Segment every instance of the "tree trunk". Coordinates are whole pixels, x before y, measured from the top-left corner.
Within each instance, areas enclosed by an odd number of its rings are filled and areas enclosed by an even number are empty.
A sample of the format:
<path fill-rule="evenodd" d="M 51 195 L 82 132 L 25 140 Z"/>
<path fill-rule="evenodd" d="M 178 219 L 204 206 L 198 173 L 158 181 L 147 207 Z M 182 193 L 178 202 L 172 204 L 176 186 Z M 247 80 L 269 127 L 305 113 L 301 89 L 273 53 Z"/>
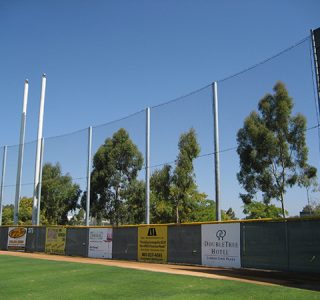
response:
<path fill-rule="evenodd" d="M 283 218 L 285 218 L 285 214 L 284 201 L 284 199 L 283 194 L 282 192 L 280 197 L 281 197 L 280 201 L 281 199 L 282 211 Z"/>
<path fill-rule="evenodd" d="M 176 210 L 176 223 L 179 223 L 180 222 L 179 217 L 179 208 L 177 207 L 179 207 L 177 203 Z"/>

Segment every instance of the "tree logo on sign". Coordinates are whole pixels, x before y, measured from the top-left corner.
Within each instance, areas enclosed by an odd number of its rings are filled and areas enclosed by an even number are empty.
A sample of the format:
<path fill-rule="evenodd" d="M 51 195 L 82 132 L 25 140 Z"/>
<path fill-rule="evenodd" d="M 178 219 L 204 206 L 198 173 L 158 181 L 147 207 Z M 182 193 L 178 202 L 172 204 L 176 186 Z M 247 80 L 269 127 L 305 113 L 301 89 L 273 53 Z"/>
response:
<path fill-rule="evenodd" d="M 218 230 L 216 234 L 216 236 L 218 239 L 219 240 L 223 240 L 226 235 L 226 230 Z"/>

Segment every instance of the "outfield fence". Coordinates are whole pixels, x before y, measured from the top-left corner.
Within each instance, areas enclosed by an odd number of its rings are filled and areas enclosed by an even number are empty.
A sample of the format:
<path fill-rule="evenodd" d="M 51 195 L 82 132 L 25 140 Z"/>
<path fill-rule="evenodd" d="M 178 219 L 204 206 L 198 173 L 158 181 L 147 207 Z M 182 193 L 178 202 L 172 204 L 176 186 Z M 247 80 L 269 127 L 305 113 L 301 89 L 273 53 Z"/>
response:
<path fill-rule="evenodd" d="M 249 268 L 286 271 L 320 273 L 320 218 L 311 219 L 261 220 L 200 223 L 151 225 L 141 225 L 114 227 L 66 227 L 58 226 L 52 227 L 36 226 L 14 227 L 4 226 L 0 227 L 0 250 L 7 250 L 31 252 L 41 252 L 71 256 L 90 257 L 105 259 L 111 259 L 180 264 L 203 265 L 212 267 Z"/>

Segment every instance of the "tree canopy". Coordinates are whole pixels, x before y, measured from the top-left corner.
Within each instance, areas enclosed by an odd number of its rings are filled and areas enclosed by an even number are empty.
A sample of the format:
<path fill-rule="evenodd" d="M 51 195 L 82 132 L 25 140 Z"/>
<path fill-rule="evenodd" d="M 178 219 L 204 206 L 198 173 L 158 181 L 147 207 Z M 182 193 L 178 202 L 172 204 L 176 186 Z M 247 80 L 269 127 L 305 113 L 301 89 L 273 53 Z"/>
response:
<path fill-rule="evenodd" d="M 307 161 L 308 155 L 308 150 L 305 137 L 306 129 L 306 119 L 302 114 L 292 115 L 293 105 L 293 101 L 283 83 L 279 82 L 274 87 L 274 94 L 267 94 L 260 101 L 258 105 L 258 112 L 254 111 L 245 119 L 243 127 L 238 131 L 237 138 L 238 145 L 237 150 L 240 160 L 240 171 L 237 175 L 238 180 L 247 193 L 239 195 L 246 206 L 250 205 L 255 195 L 260 191 L 265 205 L 270 205 L 271 200 L 274 199 L 281 201 L 281 212 L 283 217 L 285 217 L 285 210 L 284 197 L 287 188 L 296 185 L 306 185 L 305 174 L 310 174 L 315 177 L 316 172 L 315 168 L 308 165 Z"/>
<path fill-rule="evenodd" d="M 96 218 L 99 224 L 103 218 L 108 219 L 111 224 L 122 224 L 127 222 L 128 215 L 127 210 L 127 204 L 126 197 L 134 205 L 138 205 L 136 203 L 142 194 L 141 184 L 137 180 L 137 176 L 143 165 L 143 157 L 138 148 L 132 141 L 128 133 L 125 129 L 121 128 L 117 132 L 113 134 L 112 138 L 107 138 L 94 155 L 93 162 L 93 169 L 91 175 L 91 208 L 90 212 L 92 216 Z M 129 194 L 129 191 L 133 191 L 133 185 L 138 189 L 133 193 L 140 193 L 138 198 L 137 195 Z M 85 208 L 85 200 L 83 196 L 82 203 L 83 208 Z M 141 205 L 145 199 L 140 199 Z M 139 219 L 141 214 L 140 212 Z"/>
<path fill-rule="evenodd" d="M 81 192 L 79 185 L 73 183 L 72 178 L 69 174 L 62 175 L 61 168 L 59 164 L 53 165 L 51 163 L 47 163 L 43 165 L 42 176 L 41 203 L 41 211 L 45 218 L 49 224 L 55 224 L 64 225 L 68 223 L 68 213 L 74 211 L 78 208 L 78 202 Z"/>

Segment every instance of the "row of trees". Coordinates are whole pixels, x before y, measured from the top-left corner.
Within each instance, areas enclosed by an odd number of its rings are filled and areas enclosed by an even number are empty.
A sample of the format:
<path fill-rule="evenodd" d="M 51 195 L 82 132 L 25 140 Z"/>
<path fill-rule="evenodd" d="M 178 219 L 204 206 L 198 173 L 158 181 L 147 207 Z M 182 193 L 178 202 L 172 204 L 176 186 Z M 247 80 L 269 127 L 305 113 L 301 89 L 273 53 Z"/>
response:
<path fill-rule="evenodd" d="M 307 163 L 308 153 L 306 142 L 306 119 L 302 114 L 292 115 L 293 101 L 283 83 L 279 82 L 274 86 L 274 94 L 268 94 L 259 101 L 258 112 L 254 111 L 245 119 L 244 124 L 237 134 L 237 150 L 240 160 L 240 170 L 236 177 L 245 191 L 239 195 L 244 205 L 244 212 L 248 218 L 277 218 L 286 216 L 284 197 L 287 189 L 296 185 L 306 188 L 309 198 L 309 190 L 318 184 L 316 179 L 317 169 Z M 125 129 L 119 129 L 112 137 L 105 140 L 93 157 L 93 170 L 91 174 L 91 206 L 90 215 L 99 225 L 103 220 L 115 225 L 144 223 L 145 219 L 145 182 L 138 179 L 138 174 L 143 166 L 143 157 L 137 146 L 133 143 Z M 166 164 L 151 175 L 151 223 L 174 223 L 215 220 L 215 202 L 207 198 L 206 194 L 200 192 L 196 183 L 193 162 L 200 154 L 200 148 L 195 130 L 191 129 L 181 135 L 178 144 L 178 154 L 174 166 Z M 82 193 L 78 184 L 73 184 L 71 176 L 62 174 L 60 165 L 45 164 L 43 168 L 43 180 L 41 200 L 41 220 L 43 224 L 62 224 L 83 222 L 86 206 L 87 192 Z M 22 198 L 20 206 L 20 219 L 22 223 L 31 222 L 32 199 Z M 4 225 L 13 219 L 13 205 L 4 207 Z M 234 211 L 230 208 L 227 212 L 222 211 L 222 219 L 235 219 Z M 318 206 L 307 205 L 303 211 L 315 214 L 319 211 Z M 281 208 L 271 203 L 274 199 L 280 202 Z M 72 221 L 67 215 L 73 211 Z"/>
<path fill-rule="evenodd" d="M 93 156 L 93 170 L 91 174 L 91 203 L 90 214 L 96 224 L 100 224 L 104 221 L 114 225 L 125 224 L 138 224 L 144 222 L 146 213 L 145 200 L 145 182 L 137 178 L 143 166 L 143 157 L 136 145 L 131 140 L 128 133 L 125 129 L 120 129 L 104 142 Z M 178 144 L 179 153 L 174 166 L 165 165 L 151 175 L 151 193 L 150 222 L 155 223 L 166 223 L 215 220 L 215 201 L 207 199 L 207 194 L 199 192 L 195 179 L 193 163 L 200 153 L 200 147 L 197 141 L 196 131 L 192 129 L 181 135 Z M 41 198 L 41 224 L 83 224 L 85 214 L 87 194 L 81 191 L 79 185 L 73 183 L 71 175 L 63 175 L 59 164 L 54 165 L 47 163 L 43 168 Z M 32 212 L 32 198 L 23 198 L 20 202 L 19 216 L 20 224 L 31 224 Z M 13 217 L 13 205 L 4 206 L 3 224 L 11 224 Z M 222 219 L 235 219 L 235 214 L 231 208 L 222 212 Z M 72 212 L 73 217 L 69 218 Z"/>
<path fill-rule="evenodd" d="M 145 200 L 145 182 L 138 179 L 138 174 L 143 166 L 143 156 L 124 129 L 120 129 L 99 148 L 93 159 L 93 170 L 91 174 L 91 208 L 90 213 L 96 220 L 99 225 L 103 219 L 107 220 L 112 224 L 138 224 L 144 222 L 146 213 Z M 197 141 L 196 131 L 192 129 L 181 135 L 178 144 L 179 153 L 174 166 L 166 165 L 152 174 L 150 182 L 151 192 L 150 222 L 155 223 L 177 223 L 195 221 L 205 221 L 214 220 L 214 202 L 208 199 L 206 194 L 199 192 L 195 179 L 193 163 L 200 153 L 200 147 Z M 235 218 L 233 210 L 230 209 L 222 214 L 225 219 Z M 81 201 L 81 205 L 84 210 L 87 198 L 85 192 Z"/>

